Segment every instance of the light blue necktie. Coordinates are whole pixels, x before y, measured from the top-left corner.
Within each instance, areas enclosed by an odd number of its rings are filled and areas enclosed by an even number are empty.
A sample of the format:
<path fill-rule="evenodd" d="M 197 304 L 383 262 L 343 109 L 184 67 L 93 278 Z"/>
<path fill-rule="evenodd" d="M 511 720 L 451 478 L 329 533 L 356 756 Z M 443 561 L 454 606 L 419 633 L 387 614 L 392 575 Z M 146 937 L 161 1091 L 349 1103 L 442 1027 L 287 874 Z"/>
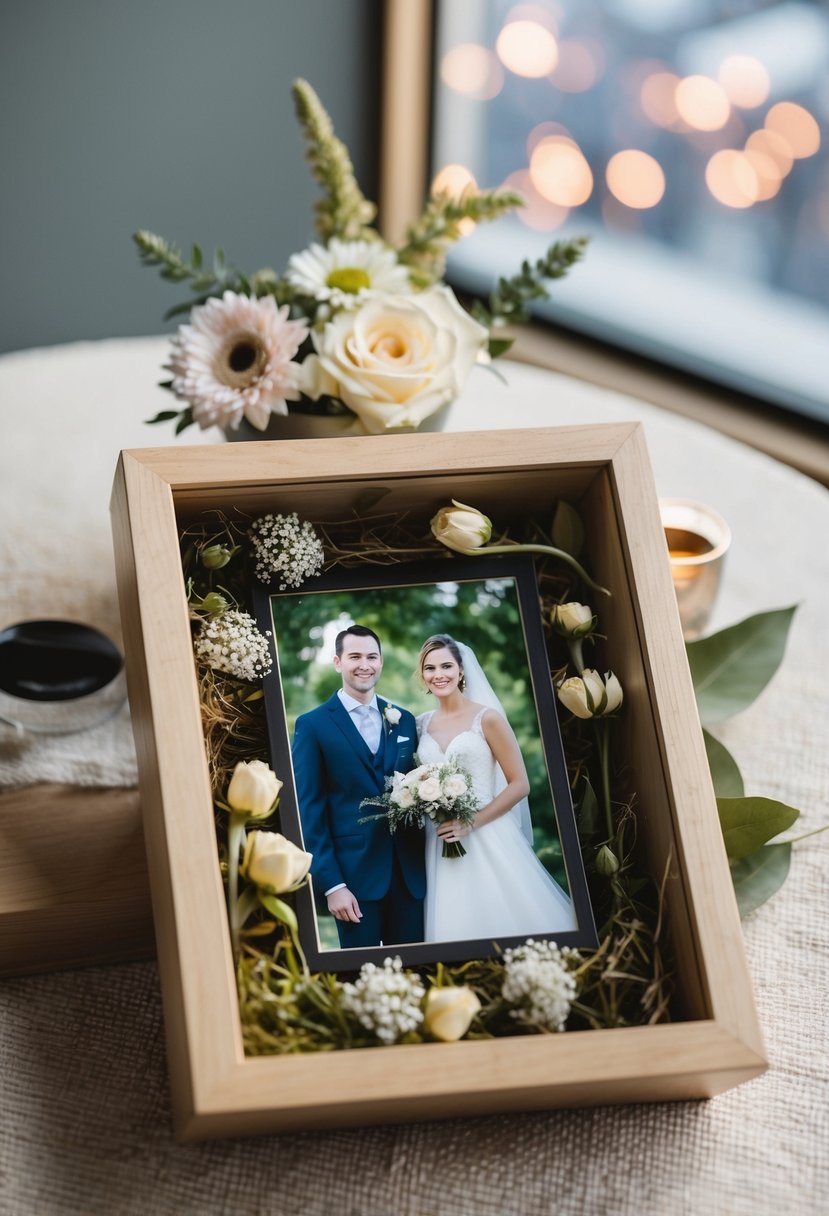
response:
<path fill-rule="evenodd" d="M 373 756 L 378 750 L 380 742 L 380 731 L 377 719 L 378 715 L 374 713 L 372 705 L 366 704 L 361 704 L 353 711 L 358 729 Z"/>

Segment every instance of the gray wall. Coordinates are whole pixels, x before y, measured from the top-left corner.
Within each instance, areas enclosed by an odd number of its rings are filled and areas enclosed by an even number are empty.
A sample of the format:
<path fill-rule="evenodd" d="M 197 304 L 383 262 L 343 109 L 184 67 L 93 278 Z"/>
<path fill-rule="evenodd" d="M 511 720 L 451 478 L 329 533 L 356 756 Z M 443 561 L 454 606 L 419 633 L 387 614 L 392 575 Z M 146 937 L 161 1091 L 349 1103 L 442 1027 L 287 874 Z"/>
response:
<path fill-rule="evenodd" d="M 181 288 L 161 281 L 156 271 L 140 266 L 130 238 L 136 228 L 152 229 L 187 250 L 194 239 L 208 252 L 221 244 L 230 262 L 249 272 L 266 265 L 281 270 L 290 252 L 303 247 L 312 236 L 312 204 L 315 194 L 293 112 L 290 84 L 302 75 L 316 88 L 351 152 L 363 190 L 374 198 L 380 42 L 380 0 L 3 0 L 0 10 L 0 230 L 1 234 L 0 351 L 92 338 L 162 332 L 164 311 L 182 298 Z"/>

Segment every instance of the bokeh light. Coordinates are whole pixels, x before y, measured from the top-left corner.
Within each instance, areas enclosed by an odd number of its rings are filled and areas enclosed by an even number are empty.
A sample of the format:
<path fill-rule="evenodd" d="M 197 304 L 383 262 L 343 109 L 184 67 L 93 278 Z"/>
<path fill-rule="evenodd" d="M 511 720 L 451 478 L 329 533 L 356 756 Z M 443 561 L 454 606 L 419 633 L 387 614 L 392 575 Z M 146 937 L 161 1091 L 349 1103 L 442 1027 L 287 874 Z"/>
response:
<path fill-rule="evenodd" d="M 724 89 L 717 81 L 703 75 L 693 75 L 680 80 L 675 91 L 675 103 L 680 116 L 691 127 L 700 131 L 713 131 L 721 129 L 726 123 L 730 114 L 730 105 L 728 97 Z"/>
<path fill-rule="evenodd" d="M 507 190 L 519 192 L 526 201 L 526 206 L 516 210 L 515 215 L 528 228 L 539 231 L 551 231 L 562 226 L 570 213 L 570 208 L 555 204 L 541 195 L 534 186 L 529 171 L 525 169 L 510 174 L 504 182 L 502 188 Z"/>
<path fill-rule="evenodd" d="M 576 146 L 576 142 L 567 128 L 560 123 L 552 121 L 546 121 L 536 125 L 529 134 L 526 141 L 526 154 L 529 162 L 533 152 L 540 142 L 546 138 L 557 138 L 571 143 Z"/>
<path fill-rule="evenodd" d="M 593 190 L 593 176 L 585 156 L 574 142 L 565 136 L 553 136 L 541 140 L 536 146 L 531 156 L 529 172 L 534 187 L 544 198 L 563 207 L 576 207 L 587 201 Z"/>
<path fill-rule="evenodd" d="M 495 55 L 485 47 L 474 43 L 465 43 L 450 49 L 442 58 L 440 68 L 441 78 L 446 85 L 455 91 L 476 100 L 490 100 L 498 95 L 503 85 L 503 71 Z"/>
<path fill-rule="evenodd" d="M 517 20 L 509 22 L 503 26 L 496 41 L 496 53 L 506 68 L 517 75 L 529 78 L 547 77 L 556 67 L 559 57 L 558 45 L 551 31 L 535 20 Z"/>
<path fill-rule="evenodd" d="M 757 180 L 757 201 L 766 201 L 774 197 L 779 191 L 783 180 L 783 176 L 775 159 L 768 154 L 747 147 L 744 152 L 745 156 L 755 173 Z"/>
<path fill-rule="evenodd" d="M 787 176 L 793 165 L 793 156 L 788 142 L 780 135 L 775 132 L 763 128 L 752 133 L 748 138 L 745 145 L 747 151 L 757 152 L 771 158 L 776 164 L 781 178 Z"/>
<path fill-rule="evenodd" d="M 450 163 L 439 170 L 433 179 L 431 185 L 431 194 L 447 193 L 454 199 L 460 200 L 468 192 L 478 190 L 476 179 L 469 168 L 459 163 Z M 458 226 L 462 235 L 467 235 L 475 229 L 475 223 L 471 218 L 467 217 L 460 221 Z"/>
<path fill-rule="evenodd" d="M 640 93 L 640 103 L 645 114 L 655 125 L 665 128 L 671 128 L 681 120 L 676 102 L 676 92 L 680 77 L 668 72 L 654 72 L 646 77 L 641 86 Z"/>
<path fill-rule="evenodd" d="M 601 75 L 604 65 L 604 54 L 598 43 L 574 39 L 560 41 L 558 48 L 559 52 L 558 64 L 551 74 L 552 83 L 563 92 L 578 93 L 589 90 L 597 81 Z"/>
<path fill-rule="evenodd" d="M 665 178 L 663 170 L 655 158 L 640 150 L 628 149 L 616 153 L 608 163 L 606 171 L 606 180 L 608 188 L 617 200 L 626 206 L 635 209 L 646 209 L 656 206 L 663 197 L 665 189 Z"/>
<path fill-rule="evenodd" d="M 717 201 L 731 208 L 744 209 L 753 205 L 759 194 L 759 184 L 757 174 L 747 155 L 735 149 L 721 149 L 710 158 L 706 166 L 705 179 L 710 192 Z"/>
<path fill-rule="evenodd" d="M 768 97 L 770 88 L 769 74 L 764 64 L 753 56 L 738 54 L 734 54 L 725 58 L 721 64 L 718 73 L 718 80 L 731 103 L 742 108 L 754 108 L 764 103 Z"/>
<path fill-rule="evenodd" d="M 765 127 L 782 137 L 787 143 L 795 160 L 816 154 L 820 147 L 820 130 L 817 122 L 808 110 L 795 103 L 784 101 L 772 106 L 765 118 Z"/>

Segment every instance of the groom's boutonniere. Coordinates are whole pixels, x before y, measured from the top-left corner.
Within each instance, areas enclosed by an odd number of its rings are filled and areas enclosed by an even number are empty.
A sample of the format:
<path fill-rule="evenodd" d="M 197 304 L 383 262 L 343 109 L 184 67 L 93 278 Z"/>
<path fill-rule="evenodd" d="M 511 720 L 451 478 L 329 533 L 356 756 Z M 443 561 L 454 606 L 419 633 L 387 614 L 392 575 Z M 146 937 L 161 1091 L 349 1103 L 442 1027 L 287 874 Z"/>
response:
<path fill-rule="evenodd" d="M 386 704 L 383 714 L 385 720 L 390 727 L 394 727 L 400 722 L 401 716 L 401 710 L 390 704 Z"/>

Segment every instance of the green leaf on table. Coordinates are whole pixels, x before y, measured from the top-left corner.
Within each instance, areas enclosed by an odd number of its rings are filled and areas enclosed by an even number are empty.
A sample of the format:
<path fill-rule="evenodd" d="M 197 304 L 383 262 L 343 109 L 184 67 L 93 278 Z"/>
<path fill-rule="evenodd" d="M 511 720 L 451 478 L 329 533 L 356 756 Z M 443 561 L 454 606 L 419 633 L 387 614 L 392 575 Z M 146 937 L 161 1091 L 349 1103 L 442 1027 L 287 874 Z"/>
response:
<path fill-rule="evenodd" d="M 580 515 L 572 505 L 563 500 L 559 500 L 554 515 L 552 526 L 552 539 L 554 545 L 574 557 L 578 557 L 583 548 L 584 542 L 584 528 Z"/>
<path fill-rule="evenodd" d="M 798 605 L 756 614 L 735 625 L 699 640 L 687 643 L 686 648 L 700 716 L 703 721 L 719 721 L 744 709 L 754 701 L 774 675 L 782 659 L 791 622 Z"/>
<path fill-rule="evenodd" d="M 744 784 L 738 765 L 730 753 L 721 742 L 703 728 L 703 735 L 709 766 L 716 795 L 722 798 L 742 798 L 744 794 Z"/>
<path fill-rule="evenodd" d="M 739 910 L 740 917 L 745 918 L 775 894 L 785 881 L 788 874 L 791 857 L 791 845 L 785 842 L 767 845 L 731 864 L 731 875 Z"/>
<path fill-rule="evenodd" d="M 776 835 L 792 826 L 799 816 L 799 811 L 781 802 L 769 798 L 755 797 L 717 798 L 719 817 L 727 854 L 731 861 L 749 856 Z"/>

